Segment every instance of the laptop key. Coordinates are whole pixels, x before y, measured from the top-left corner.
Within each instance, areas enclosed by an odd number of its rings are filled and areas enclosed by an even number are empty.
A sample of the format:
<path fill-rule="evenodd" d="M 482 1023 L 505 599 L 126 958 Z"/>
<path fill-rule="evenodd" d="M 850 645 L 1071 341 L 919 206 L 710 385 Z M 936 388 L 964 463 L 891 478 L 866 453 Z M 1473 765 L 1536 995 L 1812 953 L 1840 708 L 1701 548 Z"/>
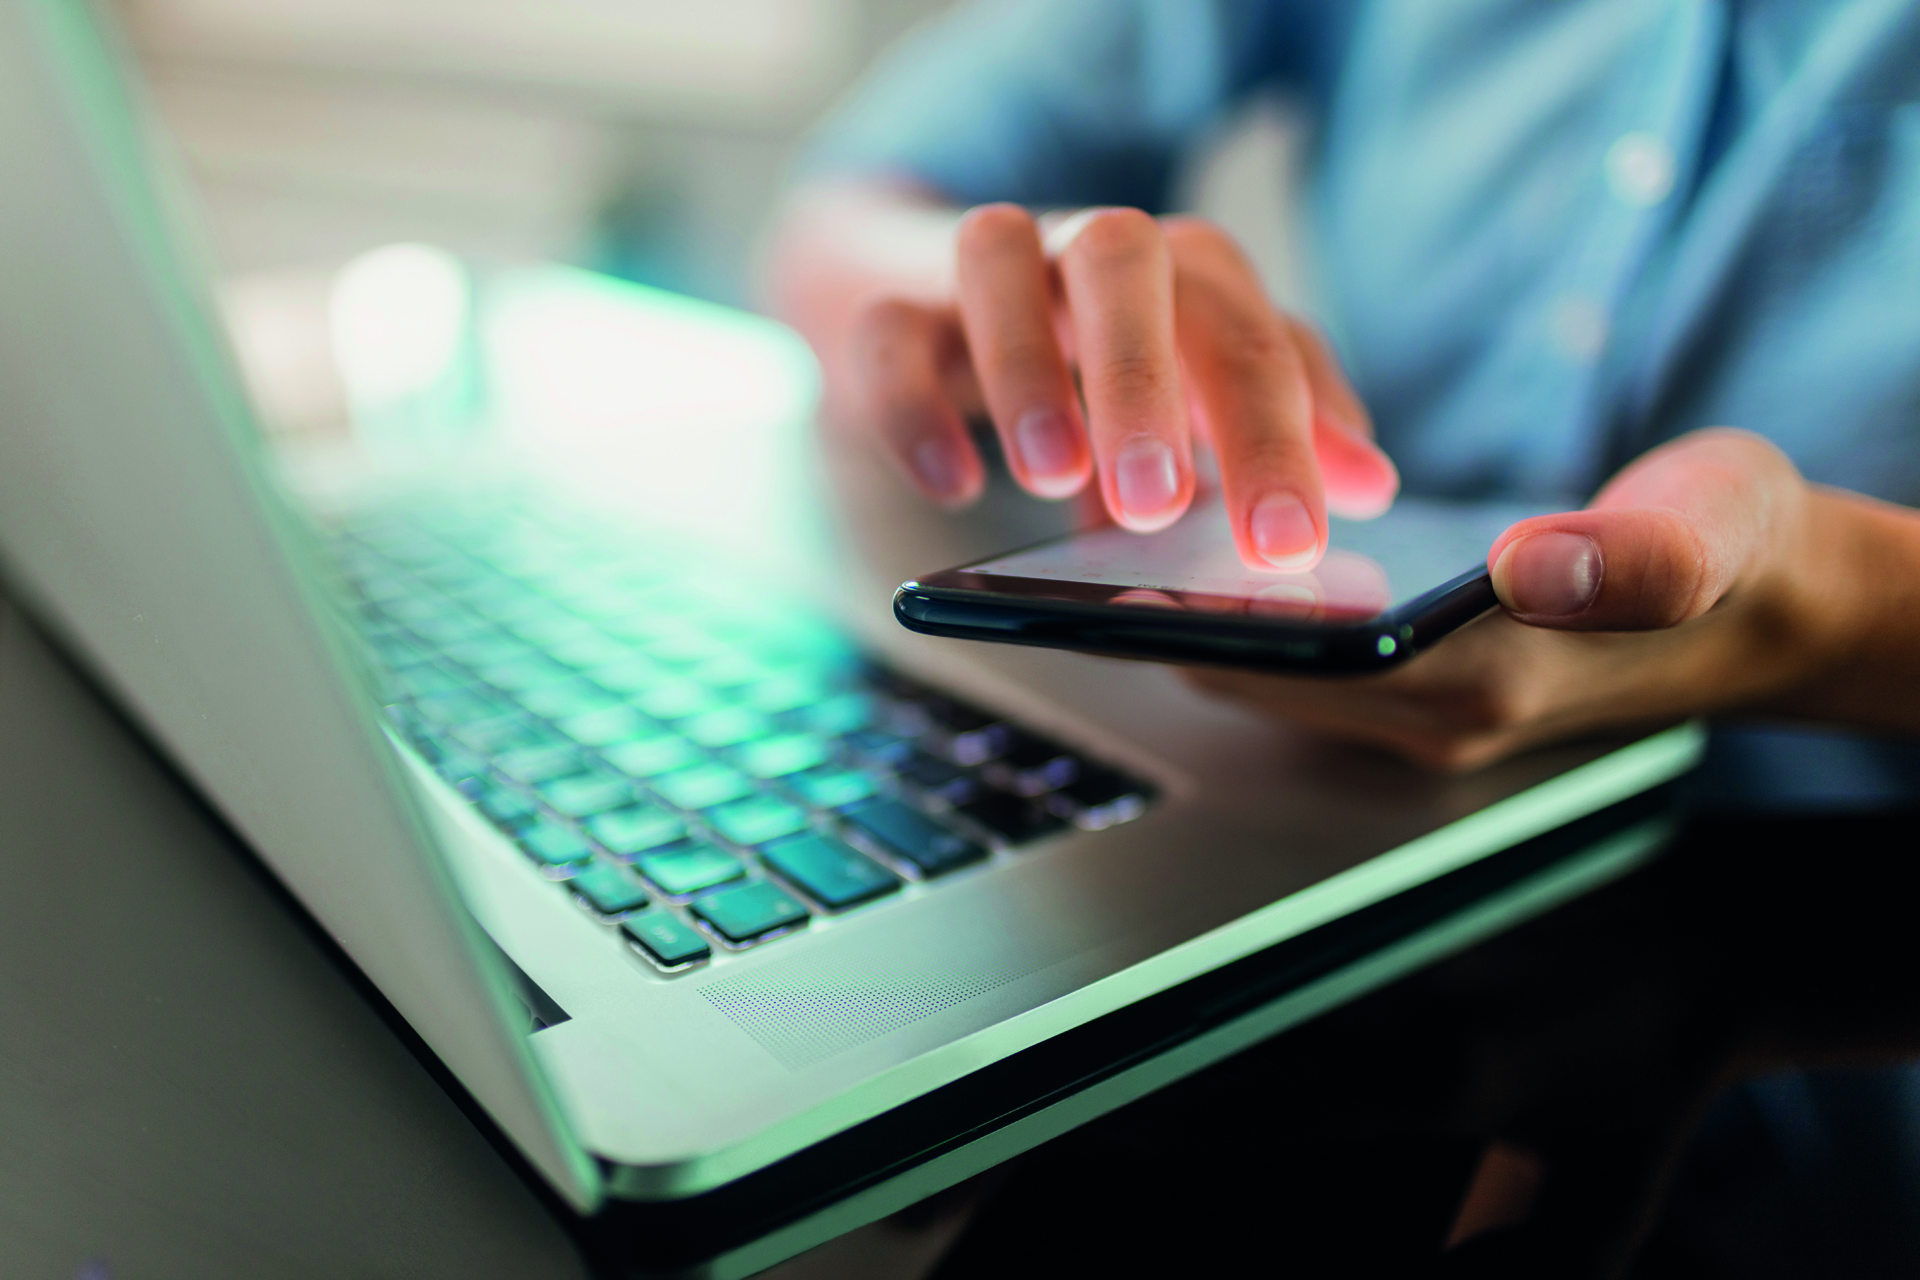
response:
<path fill-rule="evenodd" d="M 789 895 L 770 882 L 760 881 L 715 893 L 696 901 L 691 908 L 692 912 L 729 942 L 742 944 L 806 922 L 809 918 L 809 912 Z"/>
<path fill-rule="evenodd" d="M 532 798 L 520 790 L 489 781 L 475 780 L 463 785 L 462 790 L 470 793 L 469 798 L 495 824 L 509 831 L 516 830 L 537 817 L 539 811 Z"/>
<path fill-rule="evenodd" d="M 533 786 L 578 771 L 581 761 L 580 754 L 569 746 L 536 746 L 506 751 L 494 757 L 494 767 L 503 775 L 526 786 Z"/>
<path fill-rule="evenodd" d="M 1028 734 L 1017 734 L 1014 741 L 997 759 L 983 767 L 982 773 L 998 785 L 1023 796 L 1037 796 L 1070 784 L 1080 775 L 1080 763 L 1076 758 L 1058 745 Z"/>
<path fill-rule="evenodd" d="M 606 708 L 616 702 L 616 697 L 585 679 L 573 678 L 519 691 L 516 697 L 520 705 L 537 715 L 550 720 L 558 720 Z"/>
<path fill-rule="evenodd" d="M 548 647 L 546 651 L 551 658 L 577 668 L 593 668 L 619 663 L 633 655 L 629 646 L 598 631 L 588 630 Z"/>
<path fill-rule="evenodd" d="M 633 709 L 623 706 L 604 706 L 598 709 L 560 718 L 557 727 L 572 740 L 589 746 L 604 747 L 647 736 L 654 732 L 652 724 Z"/>
<path fill-rule="evenodd" d="M 608 689 L 627 694 L 640 693 L 675 678 L 652 660 L 630 654 L 607 664 L 594 666 L 587 671 L 588 676 L 598 684 Z"/>
<path fill-rule="evenodd" d="M 646 778 L 680 769 L 701 759 L 700 753 L 689 743 L 676 735 L 656 734 L 652 737 L 622 743 L 602 750 L 602 756 L 616 768 L 633 777 Z"/>
<path fill-rule="evenodd" d="M 513 693 L 520 693 L 565 682 L 575 678 L 572 669 L 539 656 L 524 656 L 505 661 L 491 663 L 475 668 L 480 677 L 491 686 Z"/>
<path fill-rule="evenodd" d="M 634 798 L 632 785 L 623 777 L 601 773 L 585 772 L 565 776 L 542 783 L 536 788 L 542 800 L 555 811 L 567 817 L 577 819 L 619 808 L 631 803 Z"/>
<path fill-rule="evenodd" d="M 864 800 L 877 794 L 877 784 L 870 775 L 860 771 L 829 766 L 810 770 L 783 780 L 784 784 L 820 808 L 835 809 Z"/>
<path fill-rule="evenodd" d="M 685 821 L 675 814 L 651 804 L 635 804 L 588 818 L 584 824 L 590 836 L 616 855 L 631 858 L 649 850 L 685 838 L 687 830 Z"/>
<path fill-rule="evenodd" d="M 747 707 L 729 707 L 690 717 L 676 727 L 689 738 L 703 746 L 714 749 L 739 745 L 767 735 L 772 729 L 771 723 L 759 712 Z"/>
<path fill-rule="evenodd" d="M 682 845 L 640 856 L 634 863 L 644 876 L 670 897 L 683 898 L 742 877 L 746 869 L 738 859 L 713 845 L 700 840 L 691 840 Z"/>
<path fill-rule="evenodd" d="M 472 615 L 456 612 L 450 612 L 438 616 L 409 619 L 405 625 L 415 635 L 435 646 L 442 647 L 487 634 L 491 629 L 487 623 Z"/>
<path fill-rule="evenodd" d="M 731 754 L 734 761 L 749 774 L 762 779 L 778 778 L 820 765 L 830 757 L 828 747 L 822 739 L 808 734 L 784 734 L 741 745 Z"/>
<path fill-rule="evenodd" d="M 381 664 L 393 670 L 427 662 L 431 656 L 428 650 L 408 640 L 401 634 L 391 633 L 384 636 L 367 635 L 366 639 Z"/>
<path fill-rule="evenodd" d="M 700 661 L 688 670 L 688 675 L 699 682 L 715 689 L 736 689 L 762 680 L 768 673 L 765 666 L 748 654 L 734 651 L 717 654 Z"/>
<path fill-rule="evenodd" d="M 758 845 L 806 828 L 809 820 L 805 811 L 777 797 L 769 795 L 755 795 L 708 810 L 703 817 L 726 838 L 742 845 Z"/>
<path fill-rule="evenodd" d="M 604 863 L 595 863 L 581 870 L 567 882 L 570 889 L 588 903 L 598 914 L 608 917 L 616 917 L 644 908 L 649 900 L 643 888 L 622 870 Z"/>
<path fill-rule="evenodd" d="M 467 682 L 464 678 L 432 662 L 417 662 L 393 671 L 392 679 L 395 686 L 408 697 L 415 697 L 450 692 L 463 688 Z"/>
<path fill-rule="evenodd" d="M 772 714 L 794 711 L 819 702 L 828 696 L 828 690 L 822 681 L 801 673 L 788 672 L 765 679 L 744 690 L 744 699 L 747 704 L 762 712 Z"/>
<path fill-rule="evenodd" d="M 707 960 L 711 954 L 711 947 L 700 934 L 670 914 L 658 910 L 631 917 L 621 921 L 621 931 L 651 959 L 666 968 L 673 969 Z"/>
<path fill-rule="evenodd" d="M 801 726 L 827 736 L 836 736 L 857 730 L 871 723 L 874 715 L 873 699 L 864 693 L 846 693 L 821 701 L 796 712 L 795 717 Z"/>
<path fill-rule="evenodd" d="M 450 741 L 415 739 L 413 743 L 439 776 L 449 782 L 457 785 L 467 781 L 487 777 L 488 769 L 485 758 Z"/>
<path fill-rule="evenodd" d="M 778 841 L 762 851 L 767 864 L 822 905 L 836 910 L 862 903 L 898 889 L 900 881 L 897 875 L 831 837 L 809 832 Z"/>
<path fill-rule="evenodd" d="M 552 745 L 550 734 L 544 734 L 535 726 L 518 716 L 504 716 L 454 726 L 451 732 L 462 744 L 481 754 L 490 756 L 517 749 Z"/>
<path fill-rule="evenodd" d="M 1052 793 L 1048 798 L 1048 806 L 1053 812 L 1085 829 L 1098 830 L 1132 819 L 1144 811 L 1152 790 L 1115 770 L 1086 765 L 1077 781 Z"/>
<path fill-rule="evenodd" d="M 910 758 L 915 751 L 910 741 L 904 738 L 877 730 L 859 730 L 844 736 L 842 740 L 851 751 L 861 758 L 885 764 L 897 764 Z"/>
<path fill-rule="evenodd" d="M 481 615 L 500 623 L 510 623 L 526 617 L 543 615 L 545 603 L 530 595 L 524 586 L 504 579 L 495 578 L 482 580 L 460 588 L 450 593 Z"/>
<path fill-rule="evenodd" d="M 1000 754 L 1014 740 L 1012 727 L 977 709 L 945 698 L 935 697 L 920 704 L 933 726 L 929 736 L 949 758 L 963 765 L 977 765 Z"/>
<path fill-rule="evenodd" d="M 512 703 L 494 694 L 470 689 L 464 689 L 445 693 L 432 694 L 416 698 L 413 704 L 424 717 L 441 724 L 456 725 L 496 719 L 513 714 L 515 709 Z"/>
<path fill-rule="evenodd" d="M 708 761 L 651 778 L 649 784 L 655 792 L 672 804 L 687 810 L 702 810 L 740 798 L 754 791 L 753 783 L 746 775 L 726 765 Z"/>
<path fill-rule="evenodd" d="M 523 828 L 515 838 L 519 846 L 541 864 L 550 873 L 565 877 L 576 865 L 588 862 L 592 856 L 591 847 L 574 831 L 550 820 L 539 820 Z"/>
<path fill-rule="evenodd" d="M 956 811 L 1015 846 L 1056 832 L 1067 825 L 1066 820 L 1024 798 L 1002 791 L 994 791 L 983 794 L 967 803 L 954 806 Z"/>
<path fill-rule="evenodd" d="M 977 781 L 955 766 L 925 753 L 917 752 L 912 756 L 895 766 L 896 775 L 917 789 L 956 805 L 960 804 L 974 797 L 980 789 Z"/>
<path fill-rule="evenodd" d="M 725 704 L 711 688 L 688 679 L 674 678 L 633 694 L 634 703 L 649 715 L 662 720 L 675 720 L 719 709 Z"/>
<path fill-rule="evenodd" d="M 443 656 L 465 667 L 478 670 L 526 659 L 530 654 L 528 646 L 517 639 L 502 633 L 490 631 L 447 646 L 442 650 Z"/>
<path fill-rule="evenodd" d="M 557 611 L 549 613 L 531 615 L 517 619 L 506 628 L 523 642 L 550 657 L 555 657 L 555 650 L 584 636 L 598 635 L 589 623 L 573 614 Z"/>
<path fill-rule="evenodd" d="M 726 655 L 728 646 L 705 632 L 688 626 L 680 626 L 668 632 L 646 638 L 643 643 L 648 655 L 658 661 L 679 666 L 690 666 Z"/>
<path fill-rule="evenodd" d="M 985 858 L 988 852 L 984 847 L 946 828 L 925 815 L 896 800 L 883 798 L 870 801 L 846 811 L 846 819 L 855 828 L 929 877 L 940 875 Z"/>

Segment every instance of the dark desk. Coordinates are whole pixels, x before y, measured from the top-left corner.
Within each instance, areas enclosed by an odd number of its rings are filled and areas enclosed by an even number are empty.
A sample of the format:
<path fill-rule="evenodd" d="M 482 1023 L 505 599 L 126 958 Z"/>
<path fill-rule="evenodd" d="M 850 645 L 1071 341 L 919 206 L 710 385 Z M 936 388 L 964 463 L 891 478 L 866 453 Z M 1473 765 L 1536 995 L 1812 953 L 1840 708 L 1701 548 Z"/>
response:
<path fill-rule="evenodd" d="M 1035 1154 L 1004 1175 L 953 1261 L 955 1274 L 989 1261 L 997 1274 L 1128 1274 L 1252 1251 L 1295 1274 L 1354 1274 L 1432 1257 L 1486 1139 L 1504 1139 L 1545 1169 L 1531 1225 L 1455 1255 L 1458 1273 L 1607 1274 L 1624 1267 L 1677 1167 L 1696 1119 L 1728 1082 L 1792 1063 L 1861 1064 L 1920 1056 L 1920 976 L 1906 866 L 1916 847 L 1908 822 L 1706 826 L 1670 857 L 1588 897 L 1310 1024 Z M 360 996 L 257 867 L 13 614 L 0 611 L 0 1019 L 0 1276 L 114 1277 L 581 1276 L 586 1271 L 556 1221 Z M 900 1274 L 948 1233 L 885 1226 L 787 1265 L 794 1275 Z M 1686 1249 L 1655 1229 L 1655 1254 Z"/>
<path fill-rule="evenodd" d="M 147 751 L 85 691 L 11 611 L 0 602 L 0 1083 L 0 1274 L 9 1277 L 316 1277 L 571 1277 L 585 1274 L 562 1230 L 332 963 L 253 863 Z"/>
<path fill-rule="evenodd" d="M 1712 1277 L 1884 1276 L 1920 1274 L 1920 1071 L 1906 1067 L 1920 1056 L 1920 897 L 1912 890 L 1915 821 L 1909 817 L 1695 821 L 1662 859 L 1620 881 L 1230 1060 L 1035 1154 L 978 1216 L 940 1277 L 1163 1273 L 1202 1250 L 1219 1258 L 1269 1258 L 1288 1276 L 1394 1275 Z M 1488 1234 L 1443 1259 L 1438 1250 L 1488 1141 L 1498 1141 L 1533 1191 L 1526 1225 Z"/>

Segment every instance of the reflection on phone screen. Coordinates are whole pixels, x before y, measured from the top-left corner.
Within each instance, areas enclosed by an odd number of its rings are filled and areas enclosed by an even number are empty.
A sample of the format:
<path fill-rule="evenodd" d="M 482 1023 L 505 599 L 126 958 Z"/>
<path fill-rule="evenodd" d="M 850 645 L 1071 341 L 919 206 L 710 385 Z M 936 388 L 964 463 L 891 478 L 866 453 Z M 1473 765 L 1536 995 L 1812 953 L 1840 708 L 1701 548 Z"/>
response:
<path fill-rule="evenodd" d="M 1330 551 L 1310 573 L 1256 571 L 1241 563 L 1223 509 L 1216 501 L 1197 508 L 1164 531 L 1140 536 L 1112 526 L 966 566 L 962 573 L 1060 584 L 1063 597 L 1087 600 L 1093 587 L 1103 603 L 1205 612 L 1251 614 L 1301 621 L 1358 621 L 1371 618 L 1484 566 L 1490 544 L 1514 521 L 1573 504 L 1459 504 L 1403 497 L 1387 514 L 1370 521 L 1330 520 Z"/>

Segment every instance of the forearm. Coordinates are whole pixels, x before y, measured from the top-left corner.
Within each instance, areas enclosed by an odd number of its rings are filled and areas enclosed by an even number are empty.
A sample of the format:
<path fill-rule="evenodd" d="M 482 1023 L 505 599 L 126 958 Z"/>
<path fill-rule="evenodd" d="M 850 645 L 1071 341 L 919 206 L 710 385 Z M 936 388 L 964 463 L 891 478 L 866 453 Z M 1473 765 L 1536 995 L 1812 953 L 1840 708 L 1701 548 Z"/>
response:
<path fill-rule="evenodd" d="M 1797 718 L 1905 733 L 1920 733 L 1920 511 L 1872 500 L 1844 491 L 1811 487 L 1808 504 L 1809 548 L 1800 574 L 1815 656 L 1803 677 L 1753 709 Z"/>

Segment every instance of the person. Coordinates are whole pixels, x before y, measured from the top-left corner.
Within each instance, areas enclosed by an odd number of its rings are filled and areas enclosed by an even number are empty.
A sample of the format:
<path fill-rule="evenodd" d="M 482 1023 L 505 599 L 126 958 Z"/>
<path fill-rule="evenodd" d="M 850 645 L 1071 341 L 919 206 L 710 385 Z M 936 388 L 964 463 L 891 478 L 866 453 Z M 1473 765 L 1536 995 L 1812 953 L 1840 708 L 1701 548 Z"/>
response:
<path fill-rule="evenodd" d="M 986 480 L 966 419 L 990 417 L 1015 482 L 1042 499 L 1095 492 L 1113 520 L 1136 531 L 1164 527 L 1193 499 L 1196 449 L 1209 448 L 1246 562 L 1298 569 L 1325 549 L 1327 510 L 1366 516 L 1408 490 L 1451 497 L 1594 495 L 1583 508 L 1515 524 L 1488 551 L 1502 611 L 1387 676 L 1338 683 L 1210 670 L 1194 681 L 1296 723 L 1457 771 L 1566 736 L 1712 714 L 1847 727 L 1863 737 L 1718 723 L 1706 772 L 1711 804 L 1883 806 L 1920 796 L 1920 752 L 1897 740 L 1920 724 L 1920 322 L 1920 7 L 1880 0 L 1801 6 L 1720 0 L 1674 5 L 1383 0 L 1349 5 L 1219 0 L 1030 0 L 965 6 L 897 49 L 818 131 L 773 244 L 773 297 L 821 355 L 833 415 L 856 424 L 933 503 L 966 506 Z M 1177 162 L 1236 101 L 1278 89 L 1307 104 L 1318 124 L 1308 189 L 1319 303 L 1312 322 L 1274 309 L 1245 254 L 1215 225 L 1163 212 Z"/>
<path fill-rule="evenodd" d="M 1493 0 L 989 0 L 962 6 L 899 45 L 813 136 L 771 242 L 773 303 L 815 346 L 827 376 L 828 416 L 879 451 L 934 505 L 960 509 L 980 497 L 989 470 L 968 423 L 988 420 L 1014 483 L 1043 500 L 1079 496 L 1128 529 L 1159 529 L 1188 507 L 1210 453 L 1240 555 L 1250 566 L 1301 569 L 1325 551 L 1328 511 L 1364 518 L 1406 491 L 1455 498 L 1592 496 L 1508 529 L 1487 551 L 1501 610 L 1389 674 L 1338 682 L 1224 671 L 1190 672 L 1201 687 L 1333 737 L 1375 745 L 1439 770 L 1469 770 L 1556 738 L 1712 717 L 1697 801 L 1704 811 L 1792 811 L 1795 840 L 1824 829 L 1881 840 L 1888 820 L 1823 827 L 1920 803 L 1920 283 L 1920 5 L 1908 0 L 1622 2 Z M 1243 250 L 1218 227 L 1167 209 L 1180 161 L 1239 103 L 1273 92 L 1301 104 L 1313 126 L 1304 202 L 1314 286 L 1311 317 L 1276 310 Z M 1450 1239 L 1526 1218 L 1525 1196 L 1499 1191 L 1540 1177 L 1535 1156 L 1496 1143 L 1481 1160 Z M 1710 839 L 1720 866 L 1751 824 Z M 1111 1153 L 1048 1174 L 1083 1178 Z M 1546 1186 L 1584 1185 L 1561 1164 Z"/>

